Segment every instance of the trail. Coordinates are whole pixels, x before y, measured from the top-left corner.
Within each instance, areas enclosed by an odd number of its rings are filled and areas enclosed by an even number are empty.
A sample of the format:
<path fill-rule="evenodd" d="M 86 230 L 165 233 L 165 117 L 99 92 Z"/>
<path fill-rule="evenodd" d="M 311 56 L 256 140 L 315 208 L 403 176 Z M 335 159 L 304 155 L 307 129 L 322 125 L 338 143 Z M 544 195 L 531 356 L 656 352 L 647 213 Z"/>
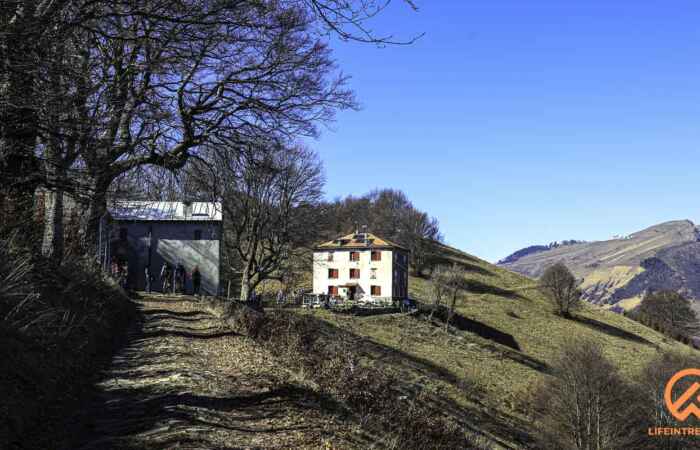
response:
<path fill-rule="evenodd" d="M 275 365 L 273 358 L 249 340 L 223 327 L 222 321 L 208 312 L 197 300 L 191 297 L 166 297 L 155 294 L 135 300 L 140 311 L 140 320 L 129 329 L 126 343 L 115 355 L 110 366 L 102 373 L 91 397 L 74 419 L 77 429 L 69 447 L 86 450 L 199 448 L 204 449 L 273 448 L 317 448 L 323 445 L 324 437 L 332 434 L 333 420 L 323 414 L 321 408 L 310 393 L 285 381 L 290 375 Z"/>

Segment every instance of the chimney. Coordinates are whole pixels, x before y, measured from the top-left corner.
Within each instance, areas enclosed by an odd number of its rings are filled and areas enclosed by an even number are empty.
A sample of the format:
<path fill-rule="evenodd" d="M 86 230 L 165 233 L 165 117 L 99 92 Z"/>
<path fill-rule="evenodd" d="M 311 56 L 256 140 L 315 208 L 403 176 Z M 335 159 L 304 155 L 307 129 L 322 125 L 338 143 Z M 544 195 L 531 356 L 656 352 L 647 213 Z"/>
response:
<path fill-rule="evenodd" d="M 185 218 L 190 218 L 192 215 L 192 201 L 187 200 L 183 202 L 183 213 Z"/>

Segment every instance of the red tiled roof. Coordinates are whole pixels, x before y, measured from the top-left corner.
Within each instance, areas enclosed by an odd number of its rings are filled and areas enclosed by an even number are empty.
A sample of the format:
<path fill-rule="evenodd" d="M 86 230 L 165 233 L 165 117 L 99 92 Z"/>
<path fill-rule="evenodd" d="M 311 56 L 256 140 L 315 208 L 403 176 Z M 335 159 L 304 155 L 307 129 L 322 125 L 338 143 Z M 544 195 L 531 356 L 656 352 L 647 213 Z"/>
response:
<path fill-rule="evenodd" d="M 405 248 L 388 240 L 379 237 L 371 233 L 365 232 L 367 233 L 352 233 L 318 245 L 316 249 L 320 250 L 347 249 L 360 249 L 383 248 L 396 248 L 406 250 Z"/>

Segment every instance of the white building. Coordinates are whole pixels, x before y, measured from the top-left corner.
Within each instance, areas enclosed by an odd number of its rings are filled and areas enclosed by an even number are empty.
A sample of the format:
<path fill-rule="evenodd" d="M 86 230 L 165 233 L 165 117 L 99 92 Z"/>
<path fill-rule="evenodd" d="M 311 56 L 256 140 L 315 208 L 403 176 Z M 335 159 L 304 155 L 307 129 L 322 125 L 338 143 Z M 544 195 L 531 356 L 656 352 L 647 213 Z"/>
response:
<path fill-rule="evenodd" d="M 145 287 L 145 268 L 148 267 L 157 280 L 153 284 L 153 290 L 162 290 L 161 282 L 158 276 L 162 266 L 166 262 L 173 267 L 182 264 L 190 275 L 196 266 L 201 274 L 201 292 L 213 295 L 218 294 L 220 289 L 220 244 L 222 221 L 221 205 L 217 203 L 200 202 L 132 201 L 119 201 L 109 208 L 113 223 L 111 231 L 111 260 L 128 263 L 128 286 L 141 291 Z M 186 292 L 192 292 L 191 276 L 187 276 L 185 287 Z"/>
<path fill-rule="evenodd" d="M 375 298 L 405 299 L 408 295 L 408 250 L 387 240 L 378 237 L 371 233 L 354 233 L 319 245 L 314 249 L 313 270 L 313 293 L 318 294 L 326 294 L 350 299 Z"/>

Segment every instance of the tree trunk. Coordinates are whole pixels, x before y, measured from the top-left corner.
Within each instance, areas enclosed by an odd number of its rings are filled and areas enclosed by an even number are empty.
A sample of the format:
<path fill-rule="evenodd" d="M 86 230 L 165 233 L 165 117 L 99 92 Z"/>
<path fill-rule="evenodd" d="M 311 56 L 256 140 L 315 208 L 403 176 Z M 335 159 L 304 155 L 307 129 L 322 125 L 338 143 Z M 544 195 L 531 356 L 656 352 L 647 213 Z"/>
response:
<path fill-rule="evenodd" d="M 67 180 L 65 166 L 60 146 L 55 137 L 51 137 L 46 145 L 44 166 L 45 170 L 47 189 L 44 193 L 44 217 L 42 247 L 41 251 L 44 256 L 60 262 L 63 257 L 64 247 L 64 230 L 63 226 L 64 192 Z"/>
<path fill-rule="evenodd" d="M 253 263 L 249 261 L 246 265 L 241 278 L 241 286 L 240 301 L 248 301 L 261 281 L 261 275 L 253 271 Z"/>
<path fill-rule="evenodd" d="M 111 182 L 109 179 L 101 177 L 92 181 L 89 186 L 89 192 L 88 197 L 81 221 L 81 246 L 85 254 L 92 255 L 96 255 L 99 237 L 99 228 L 101 220 L 107 211 L 107 192 Z"/>
<path fill-rule="evenodd" d="M 54 191 L 46 191 L 44 198 L 44 225 L 42 247 L 42 254 L 46 257 L 60 262 L 63 257 L 64 247 L 63 210 L 63 192 L 60 188 Z"/>
<path fill-rule="evenodd" d="M 249 300 L 251 292 L 251 278 L 249 274 L 250 263 L 246 263 L 242 275 L 241 279 L 240 298 L 241 301 L 246 302 Z"/>
<path fill-rule="evenodd" d="M 33 92 L 36 73 L 37 57 L 35 50 L 35 36 L 28 35 L 32 32 L 34 2 L 28 2 L 23 5 L 17 4 L 15 8 L 0 8 L 5 10 L 0 12 L 0 28 L 4 30 L 0 37 L 0 100 L 2 104 L 0 108 L 0 189 L 3 195 L 20 192 L 29 196 L 33 195 L 39 181 L 39 164 L 34 152 L 37 140 L 37 97 Z"/>

